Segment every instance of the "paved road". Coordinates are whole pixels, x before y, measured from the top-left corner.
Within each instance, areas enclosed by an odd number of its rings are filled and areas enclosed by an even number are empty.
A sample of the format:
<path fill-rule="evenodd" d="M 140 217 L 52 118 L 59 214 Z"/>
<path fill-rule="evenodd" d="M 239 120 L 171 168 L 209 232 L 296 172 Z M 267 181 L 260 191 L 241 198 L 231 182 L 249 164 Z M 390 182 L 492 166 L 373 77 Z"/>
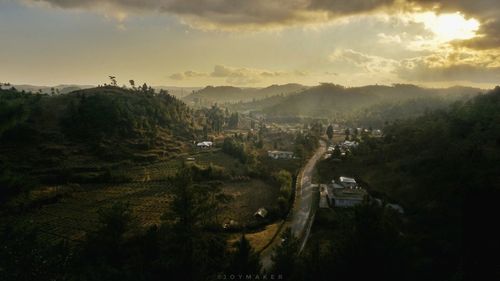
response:
<path fill-rule="evenodd" d="M 302 171 L 301 183 L 300 196 L 295 197 L 297 200 L 294 207 L 291 224 L 292 233 L 301 240 L 301 250 L 307 240 L 312 223 L 308 223 L 308 218 L 312 215 L 313 207 L 318 202 L 314 202 L 319 198 L 315 193 L 319 191 L 317 185 L 312 184 L 312 175 L 317 162 L 318 162 L 326 151 L 326 144 L 324 141 L 320 141 L 320 146 L 313 156 L 308 162 Z"/>
<path fill-rule="evenodd" d="M 313 194 L 318 191 L 318 186 L 312 184 L 312 176 L 316 164 L 321 158 L 326 151 L 326 143 L 321 140 L 320 142 L 320 146 L 315 153 L 309 160 L 302 170 L 301 183 L 300 182 L 301 189 L 296 190 L 297 194 L 295 204 L 292 210 L 291 221 L 287 222 L 287 226 L 291 227 L 292 233 L 297 237 L 301 239 L 301 251 L 307 240 L 312 223 L 308 223 L 308 219 L 315 204 L 315 201 L 318 197 Z M 281 239 L 278 237 L 272 245 L 261 254 L 261 260 L 264 270 L 268 270 L 272 266 L 271 256 L 274 248 L 280 243 Z"/>

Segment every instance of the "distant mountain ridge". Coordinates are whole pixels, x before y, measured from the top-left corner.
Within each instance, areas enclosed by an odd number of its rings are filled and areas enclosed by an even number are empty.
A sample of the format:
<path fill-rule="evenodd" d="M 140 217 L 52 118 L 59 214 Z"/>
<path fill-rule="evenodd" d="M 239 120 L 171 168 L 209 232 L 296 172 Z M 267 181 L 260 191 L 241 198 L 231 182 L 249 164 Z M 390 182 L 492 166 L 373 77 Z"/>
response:
<path fill-rule="evenodd" d="M 423 88 L 415 85 L 397 84 L 390 86 L 370 85 L 372 86 L 354 87 L 348 88 L 343 86 L 325 83 L 318 86 L 312 87 L 296 94 L 287 96 L 279 100 L 273 99 L 267 99 L 256 102 L 254 110 L 258 110 L 269 115 L 280 116 L 288 116 L 331 117 L 340 113 L 344 113 L 386 102 L 396 102 L 421 98 L 431 97 L 436 98 L 445 98 L 451 100 L 455 100 L 464 97 L 475 95 L 484 91 L 478 88 L 462 87 L 455 87 L 440 89 Z M 247 104 L 247 109 L 252 107 Z M 245 104 L 237 106 L 243 107 Z"/>
<path fill-rule="evenodd" d="M 39 93 L 47 94 L 51 94 L 53 90 L 57 94 L 64 94 L 79 90 L 88 89 L 96 87 L 95 85 L 64 84 L 57 85 L 53 86 L 46 86 L 23 84 L 16 84 L 8 87 L 4 86 L 3 88 L 5 89 L 13 87 L 20 91 Z M 153 88 L 158 91 L 160 90 L 164 90 L 168 91 L 171 95 L 181 98 L 187 95 L 191 94 L 195 91 L 202 89 L 201 87 L 187 87 L 165 86 L 153 86 Z"/>
<path fill-rule="evenodd" d="M 288 95 L 302 91 L 308 87 L 303 85 L 292 83 L 281 85 L 274 85 L 264 88 L 242 88 L 230 86 L 208 86 L 183 98 L 183 100 L 189 103 L 193 103 L 203 101 L 210 103 L 227 103 L 246 102 L 270 97 L 280 95 Z"/>
<path fill-rule="evenodd" d="M 12 88 L 13 87 L 20 91 L 31 92 L 35 92 L 33 93 L 40 92 L 46 94 L 51 94 L 52 90 L 56 93 L 64 94 L 69 93 L 73 91 L 91 88 L 96 86 L 90 85 L 85 85 L 67 84 L 63 84 L 52 86 L 42 86 L 23 84 L 19 84 L 21 85 L 12 85 Z"/>

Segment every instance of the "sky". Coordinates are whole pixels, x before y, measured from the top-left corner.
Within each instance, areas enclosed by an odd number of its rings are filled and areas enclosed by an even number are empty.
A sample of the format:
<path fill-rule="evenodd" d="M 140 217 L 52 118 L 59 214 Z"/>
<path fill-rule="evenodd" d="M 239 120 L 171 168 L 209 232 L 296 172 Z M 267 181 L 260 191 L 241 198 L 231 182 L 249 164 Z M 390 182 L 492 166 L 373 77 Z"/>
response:
<path fill-rule="evenodd" d="M 222 0 L 0 0 L 0 82 L 40 85 L 76 84 L 97 85 L 109 82 L 108 75 L 116 76 L 119 84 L 128 84 L 129 80 L 152 85 L 185 86 L 228 85 L 242 87 L 263 87 L 273 84 L 296 83 L 315 85 L 326 82 L 350 86 L 377 84 L 409 83 L 430 87 L 446 87 L 456 85 L 490 88 L 500 84 L 500 1 L 492 0 Z"/>

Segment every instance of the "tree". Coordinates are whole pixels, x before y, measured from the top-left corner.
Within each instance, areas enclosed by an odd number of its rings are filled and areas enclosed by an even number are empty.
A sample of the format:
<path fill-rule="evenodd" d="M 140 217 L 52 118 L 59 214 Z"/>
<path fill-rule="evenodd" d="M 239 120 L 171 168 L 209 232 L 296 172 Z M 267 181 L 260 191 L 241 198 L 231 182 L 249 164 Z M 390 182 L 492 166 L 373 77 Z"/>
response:
<path fill-rule="evenodd" d="M 105 237 L 109 241 L 117 242 L 121 240 L 123 235 L 126 231 L 131 221 L 131 212 L 128 204 L 117 202 L 112 207 L 100 209 L 98 212 L 100 222 L 102 226 L 97 232 L 101 237 Z"/>
<path fill-rule="evenodd" d="M 83 280 L 122 280 L 126 279 L 125 262 L 128 257 L 126 243 L 124 236 L 129 227 L 131 220 L 131 213 L 128 205 L 119 202 L 108 208 L 103 208 L 98 211 L 101 226 L 94 232 L 87 233 L 87 239 L 78 253 L 76 264 L 78 275 L 84 276 Z"/>
<path fill-rule="evenodd" d="M 327 137 L 328 135 L 329 140 L 332 140 L 333 138 L 334 133 L 333 126 L 331 125 L 329 125 L 326 131 Z"/>
<path fill-rule="evenodd" d="M 7 82 L 4 83 L 0 82 L 0 89 L 1 91 L 3 86 L 4 86 L 8 88 L 10 85 L 11 87 L 11 84 Z"/>
<path fill-rule="evenodd" d="M 174 260 L 170 260 L 172 273 L 178 273 L 182 277 L 181 280 L 198 280 L 204 278 L 211 274 L 215 274 L 218 270 L 222 270 L 222 261 L 226 247 L 224 237 L 208 232 L 203 231 L 209 226 L 213 225 L 216 215 L 219 210 L 218 205 L 222 196 L 221 196 L 217 185 L 201 185 L 193 182 L 193 172 L 191 168 L 186 166 L 181 169 L 174 178 L 170 180 L 172 192 L 172 200 L 169 204 L 169 208 L 162 218 L 166 223 L 164 226 L 169 234 L 169 249 L 165 254 L 168 256 L 175 256 Z"/>
<path fill-rule="evenodd" d="M 324 134 L 324 130 L 323 125 L 319 122 L 314 122 L 311 126 L 310 133 L 316 136 L 320 136 Z"/>
<path fill-rule="evenodd" d="M 249 153 L 247 153 L 246 149 L 245 144 L 241 142 L 236 140 L 236 138 L 226 137 L 224 140 L 222 147 L 222 151 L 225 153 L 230 155 L 240 160 L 241 163 L 247 163 L 251 162 L 252 155 Z"/>
<path fill-rule="evenodd" d="M 282 274 L 285 280 L 289 278 L 293 274 L 295 265 L 297 261 L 298 254 L 299 248 L 299 241 L 294 237 L 290 228 L 287 228 L 281 236 L 282 242 L 276 249 L 271 258 L 273 264 L 271 272 Z"/>
<path fill-rule="evenodd" d="M 261 266 L 258 254 L 254 252 L 254 251 L 249 242 L 243 233 L 240 240 L 235 243 L 236 251 L 232 254 L 230 259 L 228 271 L 234 274 L 256 274 L 260 272 Z"/>
<path fill-rule="evenodd" d="M 129 84 L 131 85 L 132 89 L 136 90 L 135 83 L 135 81 L 133 80 L 129 80 Z"/>
<path fill-rule="evenodd" d="M 41 281 L 62 280 L 68 280 L 69 265 L 71 264 L 72 258 L 69 247 L 64 243 L 48 243 L 39 237 L 38 230 L 29 225 L 25 225 L 20 227 L 9 224 L 3 226 L 0 232 L 0 276 L 2 281 L 20 281 L 37 280 Z"/>
<path fill-rule="evenodd" d="M 283 197 L 288 198 L 290 197 L 291 193 L 292 180 L 292 176 L 289 171 L 284 170 L 280 170 L 279 172 L 274 174 L 273 177 L 280 187 L 280 192 Z"/>
<path fill-rule="evenodd" d="M 117 86 L 117 81 L 115 76 L 111 76 L 110 74 L 109 78 L 111 81 L 111 85 L 113 86 Z"/>
<path fill-rule="evenodd" d="M 359 135 L 358 129 L 356 128 L 355 128 L 353 133 L 352 140 L 357 141 L 359 141 L 358 137 Z"/>
<path fill-rule="evenodd" d="M 207 116 L 207 118 L 213 132 L 219 133 L 222 131 L 224 124 L 224 113 L 217 105 L 213 105 L 208 111 Z"/>
<path fill-rule="evenodd" d="M 334 149 L 332 153 L 332 159 L 340 159 L 341 155 L 341 150 L 339 145 L 335 145 Z"/>
<path fill-rule="evenodd" d="M 238 112 L 235 112 L 230 115 L 228 123 L 228 126 L 233 129 L 238 129 L 240 120 Z"/>

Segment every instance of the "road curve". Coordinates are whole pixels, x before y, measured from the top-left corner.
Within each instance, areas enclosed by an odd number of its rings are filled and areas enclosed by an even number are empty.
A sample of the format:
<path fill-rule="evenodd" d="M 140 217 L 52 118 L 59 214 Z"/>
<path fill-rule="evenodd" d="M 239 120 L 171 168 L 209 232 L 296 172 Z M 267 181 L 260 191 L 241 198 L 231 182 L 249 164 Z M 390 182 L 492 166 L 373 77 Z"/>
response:
<path fill-rule="evenodd" d="M 309 218 L 312 214 L 315 201 L 318 197 L 314 196 L 314 192 L 319 192 L 312 183 L 312 175 L 317 162 L 318 162 L 326 151 L 326 143 L 320 139 L 320 146 L 309 160 L 301 171 L 300 178 L 300 182 L 297 187 L 295 201 L 290 218 L 290 221 L 286 222 L 286 226 L 290 227 L 294 236 L 300 240 L 301 251 L 306 242 L 312 223 L 309 223 Z M 261 253 L 261 259 L 263 270 L 269 270 L 272 265 L 271 256 L 275 247 L 280 244 L 281 240 L 278 234 L 278 238 L 265 251 Z M 285 230 L 285 226 L 281 231 Z"/>

